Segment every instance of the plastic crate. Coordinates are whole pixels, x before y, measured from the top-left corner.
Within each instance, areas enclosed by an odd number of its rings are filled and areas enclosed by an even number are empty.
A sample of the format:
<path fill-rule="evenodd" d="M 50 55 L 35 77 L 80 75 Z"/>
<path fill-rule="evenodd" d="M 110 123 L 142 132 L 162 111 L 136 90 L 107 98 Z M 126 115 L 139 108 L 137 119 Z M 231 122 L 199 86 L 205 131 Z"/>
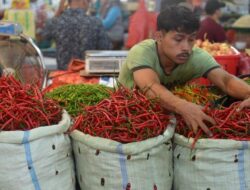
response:
<path fill-rule="evenodd" d="M 234 53 L 235 54 L 229 55 L 222 55 L 214 56 L 214 58 L 221 66 L 221 67 L 229 73 L 235 75 L 237 75 L 237 72 L 240 59 L 240 52 L 236 49 L 233 47 L 231 47 Z M 199 78 L 192 81 L 192 83 L 208 86 L 209 85 L 211 85 L 211 83 L 208 79 L 204 78 Z"/>
<path fill-rule="evenodd" d="M 228 72 L 234 75 L 237 75 L 238 63 L 239 65 L 240 57 L 240 52 L 233 47 L 231 47 L 233 50 L 235 54 L 230 55 L 226 55 L 214 56 L 215 59 L 222 67 L 224 69 Z"/>

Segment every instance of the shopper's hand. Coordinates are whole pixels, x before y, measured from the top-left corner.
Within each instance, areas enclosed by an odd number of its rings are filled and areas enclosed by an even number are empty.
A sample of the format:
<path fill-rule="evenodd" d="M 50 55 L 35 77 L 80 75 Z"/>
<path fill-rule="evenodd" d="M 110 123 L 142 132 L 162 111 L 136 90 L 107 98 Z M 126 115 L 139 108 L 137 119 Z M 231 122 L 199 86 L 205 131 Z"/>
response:
<path fill-rule="evenodd" d="M 248 98 L 244 100 L 239 104 L 239 106 L 236 111 L 240 111 L 244 108 L 246 107 L 250 107 L 250 98 Z"/>
<path fill-rule="evenodd" d="M 211 131 L 208 128 L 204 121 L 207 121 L 214 125 L 216 124 L 215 120 L 211 117 L 205 114 L 202 109 L 203 109 L 202 106 L 197 105 L 193 103 L 185 101 L 182 101 L 182 102 L 178 104 L 177 109 L 176 109 L 178 114 L 179 113 L 184 119 L 187 125 L 196 133 L 197 133 L 199 127 L 210 137 L 213 135 Z"/>

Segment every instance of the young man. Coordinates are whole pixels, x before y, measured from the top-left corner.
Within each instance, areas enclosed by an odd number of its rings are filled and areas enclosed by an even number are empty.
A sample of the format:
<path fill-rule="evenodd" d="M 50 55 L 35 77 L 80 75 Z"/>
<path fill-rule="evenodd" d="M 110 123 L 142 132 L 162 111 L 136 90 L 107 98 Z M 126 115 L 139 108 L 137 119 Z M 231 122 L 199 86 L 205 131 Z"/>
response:
<path fill-rule="evenodd" d="M 205 6 L 205 11 L 207 15 L 205 19 L 202 21 L 199 29 L 197 33 L 197 39 L 199 39 L 203 40 L 207 39 L 211 42 L 225 42 L 226 40 L 226 35 L 225 31 L 219 22 L 219 18 L 221 17 L 221 13 L 220 9 L 225 6 L 225 3 L 221 2 L 220 2 L 217 0 L 208 0 L 208 1 Z"/>
<path fill-rule="evenodd" d="M 243 81 L 230 74 L 223 70 L 209 54 L 203 50 L 198 48 L 193 48 L 196 36 L 196 32 L 199 27 L 199 20 L 191 10 L 182 6 L 174 6 L 166 9 L 159 14 L 157 22 L 158 28 L 156 40 L 146 40 L 134 46 L 129 53 L 127 59 L 122 68 L 118 80 L 124 85 L 130 88 L 137 87 L 141 89 L 150 89 L 147 93 L 151 96 L 156 96 L 160 98 L 163 107 L 179 114 L 183 117 L 187 125 L 196 132 L 199 126 L 210 136 L 211 133 L 206 126 L 205 121 L 215 124 L 214 120 L 202 111 L 202 107 L 182 99 L 172 94 L 168 89 L 169 86 L 173 86 L 177 84 L 182 84 L 194 79 L 202 76 L 206 77 L 217 86 L 230 95 L 244 100 L 241 104 L 240 109 L 246 106 L 250 106 L 250 87 Z"/>
<path fill-rule="evenodd" d="M 84 59 L 85 51 L 88 50 L 104 50 L 111 49 L 112 45 L 110 40 L 107 35 L 102 25 L 101 20 L 95 17 L 90 16 L 86 15 L 86 11 L 89 5 L 89 0 L 69 0 L 69 8 L 65 9 L 65 0 L 61 0 L 59 8 L 54 18 L 53 18 L 47 22 L 45 27 L 41 34 L 43 39 L 55 40 L 56 46 L 57 59 L 58 69 L 63 70 L 67 69 L 67 67 L 71 59 L 74 58 Z"/>

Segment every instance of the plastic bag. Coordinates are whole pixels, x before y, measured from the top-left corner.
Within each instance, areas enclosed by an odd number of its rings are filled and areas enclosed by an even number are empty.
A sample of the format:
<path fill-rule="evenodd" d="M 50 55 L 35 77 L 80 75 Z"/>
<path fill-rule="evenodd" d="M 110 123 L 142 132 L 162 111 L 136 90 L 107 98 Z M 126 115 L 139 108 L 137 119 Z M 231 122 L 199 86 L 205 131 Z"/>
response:
<path fill-rule="evenodd" d="M 126 48 L 130 48 L 137 43 L 145 39 L 151 38 L 154 36 L 153 35 L 157 29 L 157 16 L 158 14 L 154 12 L 148 12 L 146 8 L 144 0 L 140 0 L 138 10 L 132 15 L 130 19 L 129 24 L 128 38 L 126 44 Z"/>

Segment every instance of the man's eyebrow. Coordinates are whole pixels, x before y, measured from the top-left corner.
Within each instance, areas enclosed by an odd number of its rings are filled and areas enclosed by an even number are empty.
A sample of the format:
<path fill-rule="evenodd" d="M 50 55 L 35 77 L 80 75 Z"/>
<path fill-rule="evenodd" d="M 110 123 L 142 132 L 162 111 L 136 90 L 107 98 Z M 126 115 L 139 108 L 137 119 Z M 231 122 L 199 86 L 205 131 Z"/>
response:
<path fill-rule="evenodd" d="M 182 37 L 186 35 L 185 33 L 176 33 L 175 36 L 180 37 Z"/>
<path fill-rule="evenodd" d="M 187 36 L 187 34 L 187 33 L 182 32 L 178 32 L 173 36 L 178 37 L 182 37 Z M 189 37 L 197 36 L 195 35 L 198 33 L 194 32 L 190 34 L 188 34 Z"/>

